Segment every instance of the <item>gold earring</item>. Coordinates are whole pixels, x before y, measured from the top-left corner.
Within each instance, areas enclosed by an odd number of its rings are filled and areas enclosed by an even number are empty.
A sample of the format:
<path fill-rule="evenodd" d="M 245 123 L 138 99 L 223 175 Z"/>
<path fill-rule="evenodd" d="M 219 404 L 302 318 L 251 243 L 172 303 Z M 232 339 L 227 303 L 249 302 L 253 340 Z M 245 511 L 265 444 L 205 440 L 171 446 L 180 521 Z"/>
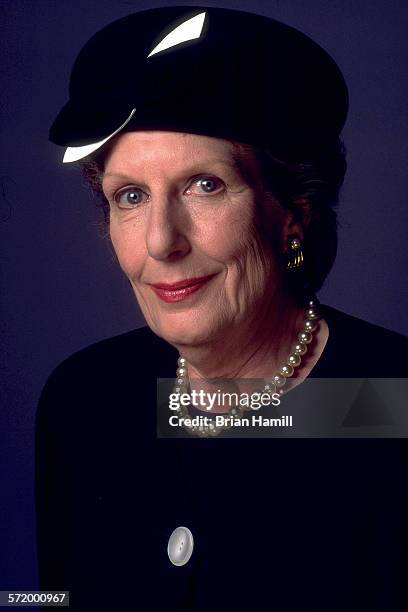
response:
<path fill-rule="evenodd" d="M 287 270 L 299 270 L 303 264 L 304 259 L 301 242 L 298 237 L 294 237 L 289 240 L 289 250 L 287 262 L 286 267 Z"/>

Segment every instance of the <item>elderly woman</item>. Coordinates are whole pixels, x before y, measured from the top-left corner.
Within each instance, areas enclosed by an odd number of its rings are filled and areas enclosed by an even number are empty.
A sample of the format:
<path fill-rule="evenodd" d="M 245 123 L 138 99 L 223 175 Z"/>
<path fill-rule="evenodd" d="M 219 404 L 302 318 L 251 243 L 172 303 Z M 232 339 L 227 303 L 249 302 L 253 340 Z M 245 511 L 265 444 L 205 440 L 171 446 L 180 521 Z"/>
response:
<path fill-rule="evenodd" d="M 295 440 L 224 439 L 239 436 L 230 424 L 251 414 L 276 415 L 280 403 L 308 414 L 307 382 L 313 378 L 404 377 L 407 339 L 317 303 L 316 296 L 337 254 L 335 205 L 345 172 L 345 152 L 339 137 L 347 114 L 347 89 L 338 67 L 325 51 L 303 34 L 272 19 L 239 11 L 211 8 L 177 7 L 148 10 L 122 19 L 99 31 L 84 47 L 74 65 L 70 83 L 70 99 L 52 126 L 50 140 L 65 147 L 64 163 L 79 162 L 103 205 L 111 241 L 148 326 L 92 345 L 67 359 L 52 373 L 42 393 L 37 415 L 37 462 L 36 481 L 41 589 L 69 590 L 72 610 L 149 610 L 186 611 L 229 610 L 330 611 L 397 610 L 405 595 L 398 575 L 403 563 L 401 496 L 403 481 L 401 442 L 389 440 Z M 174 398 L 215 389 L 267 396 L 261 407 L 215 400 L 175 407 L 177 439 L 163 440 L 170 432 L 169 404 L 159 403 L 157 437 L 156 380 L 172 379 Z"/>

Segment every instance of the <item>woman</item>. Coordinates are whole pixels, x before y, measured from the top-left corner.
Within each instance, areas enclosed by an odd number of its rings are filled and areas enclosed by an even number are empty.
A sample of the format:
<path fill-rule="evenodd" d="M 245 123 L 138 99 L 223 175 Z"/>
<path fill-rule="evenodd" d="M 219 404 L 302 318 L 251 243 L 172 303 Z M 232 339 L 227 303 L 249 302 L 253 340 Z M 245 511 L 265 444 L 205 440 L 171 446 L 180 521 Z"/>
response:
<path fill-rule="evenodd" d="M 391 440 L 228 440 L 239 428 L 213 422 L 221 414 L 242 420 L 253 411 L 274 418 L 278 404 L 309 416 L 315 406 L 306 390 L 311 378 L 405 377 L 405 338 L 318 304 L 314 296 L 330 269 L 337 251 L 334 208 L 345 170 L 344 150 L 339 137 L 348 111 L 347 88 L 333 59 L 305 35 L 273 20 L 243 12 L 211 8 L 175 7 L 149 10 L 121 19 L 95 35 L 78 55 L 70 80 L 70 99 L 52 126 L 50 140 L 66 147 L 64 162 L 80 162 L 93 187 L 100 193 L 117 258 L 132 287 L 148 326 L 91 346 L 67 359 L 53 372 L 44 388 L 37 415 L 37 502 L 41 588 L 69 590 L 73 610 L 149 609 L 186 610 L 230 609 L 239 610 L 398 610 L 407 601 L 400 575 L 405 558 L 402 496 L 406 482 L 404 444 Z M 156 381 L 176 378 L 174 394 L 231 389 L 247 396 L 266 391 L 270 400 L 261 409 L 218 401 L 180 407 L 175 416 L 190 417 L 212 414 L 207 423 L 176 426 L 176 441 L 156 437 Z M 167 407 L 159 403 L 159 435 L 170 436 L 167 386 Z M 196 436 L 215 438 L 214 443 L 197 442 Z"/>

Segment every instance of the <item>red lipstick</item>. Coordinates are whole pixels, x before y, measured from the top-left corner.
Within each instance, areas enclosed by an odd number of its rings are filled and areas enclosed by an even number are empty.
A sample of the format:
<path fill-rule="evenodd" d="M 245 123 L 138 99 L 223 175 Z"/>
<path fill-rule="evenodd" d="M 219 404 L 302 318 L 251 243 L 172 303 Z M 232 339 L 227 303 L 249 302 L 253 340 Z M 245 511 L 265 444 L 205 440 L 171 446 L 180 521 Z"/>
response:
<path fill-rule="evenodd" d="M 158 283 L 150 284 L 153 290 L 159 298 L 166 302 L 171 303 L 182 301 L 192 294 L 198 291 L 215 275 L 213 274 L 207 276 L 187 279 L 173 283 Z"/>

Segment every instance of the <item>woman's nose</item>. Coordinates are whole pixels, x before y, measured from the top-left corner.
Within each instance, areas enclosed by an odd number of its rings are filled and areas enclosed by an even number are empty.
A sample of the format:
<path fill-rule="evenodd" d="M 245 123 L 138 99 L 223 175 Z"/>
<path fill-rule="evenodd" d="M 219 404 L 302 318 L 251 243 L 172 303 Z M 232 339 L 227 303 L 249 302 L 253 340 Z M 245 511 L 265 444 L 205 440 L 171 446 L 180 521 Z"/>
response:
<path fill-rule="evenodd" d="M 145 239 L 148 253 L 153 259 L 160 260 L 172 259 L 185 256 L 190 250 L 190 244 L 187 236 L 189 219 L 188 221 L 185 212 L 181 210 L 182 206 L 180 202 L 176 199 L 164 198 L 163 197 L 151 203 L 147 223 Z"/>

